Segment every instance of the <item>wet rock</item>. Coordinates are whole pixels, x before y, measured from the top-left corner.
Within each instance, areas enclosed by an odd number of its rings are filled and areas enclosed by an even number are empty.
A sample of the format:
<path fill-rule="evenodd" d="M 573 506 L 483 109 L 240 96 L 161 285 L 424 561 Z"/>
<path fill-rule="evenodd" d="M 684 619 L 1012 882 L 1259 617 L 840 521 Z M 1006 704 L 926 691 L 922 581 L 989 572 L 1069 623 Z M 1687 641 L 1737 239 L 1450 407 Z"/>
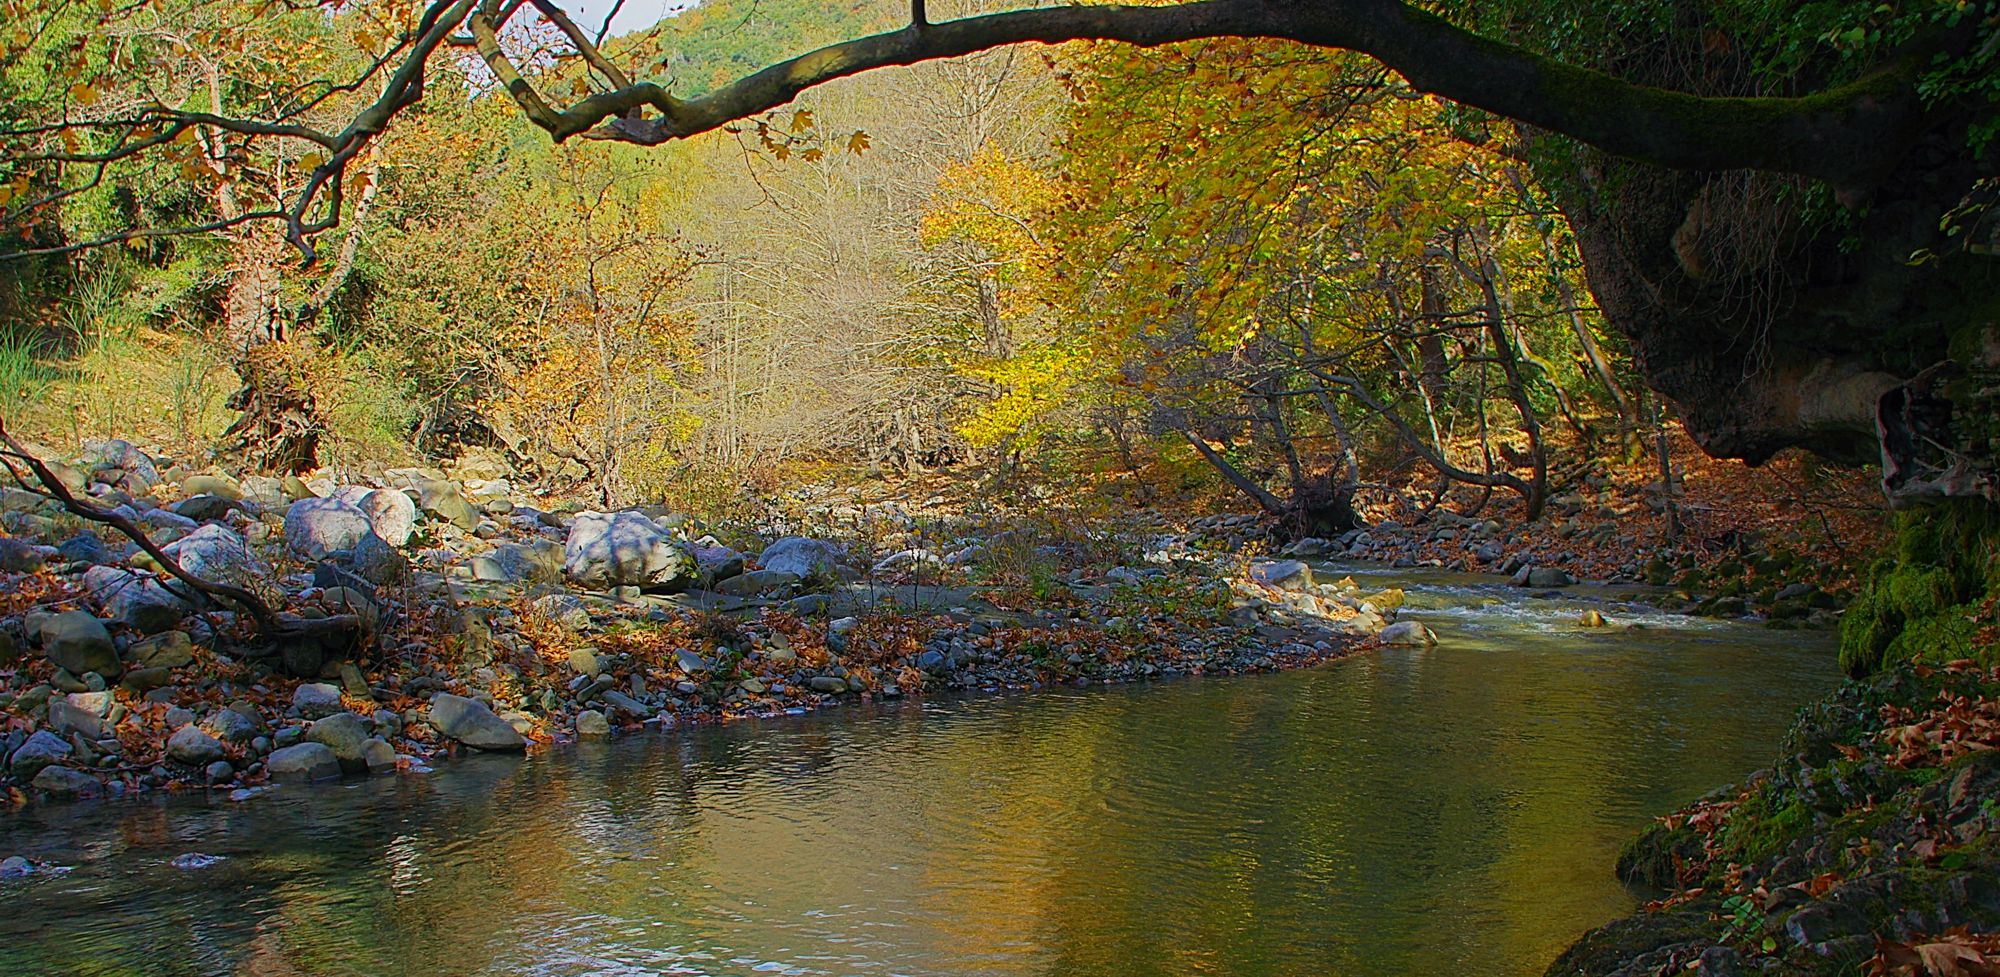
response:
<path fill-rule="evenodd" d="M 154 576 L 111 566 L 95 566 L 86 571 L 82 581 L 106 617 L 148 634 L 161 632 L 174 627 L 191 609 L 191 605 Z"/>
<path fill-rule="evenodd" d="M 464 745 L 478 749 L 500 751 L 519 751 L 525 749 L 525 740 L 513 726 L 493 713 L 483 702 L 446 693 L 439 693 L 431 699 L 428 721 L 439 733 Z"/>
<path fill-rule="evenodd" d="M 169 738 L 167 744 L 167 755 L 175 761 L 191 767 L 202 767 L 226 757 L 226 750 L 223 743 L 194 725 L 186 725 L 174 732 Z"/>
<path fill-rule="evenodd" d="M 584 710 L 576 714 L 575 723 L 576 734 L 581 738 L 590 739 L 608 738 L 611 734 L 611 726 L 606 716 L 595 710 Z"/>
<path fill-rule="evenodd" d="M 564 547 L 563 573 L 581 586 L 602 590 L 624 585 L 658 589 L 684 585 L 692 581 L 697 573 L 693 557 L 662 528 L 637 512 L 628 511 L 613 513 L 587 512 L 578 514 L 571 523 Z"/>
<path fill-rule="evenodd" d="M 1586 610 L 1580 616 L 1578 622 L 1580 626 L 1588 628 L 1602 628 L 1607 626 L 1608 622 L 1601 613 L 1595 610 Z"/>
<path fill-rule="evenodd" d="M 339 687 L 326 683 L 303 683 L 295 690 L 292 701 L 293 707 L 301 717 L 310 720 L 320 719 L 345 711 Z"/>
<path fill-rule="evenodd" d="M 61 737 L 46 730 L 37 730 L 15 750 L 9 759 L 9 770 L 14 779 L 20 782 L 30 782 L 44 767 L 66 760 L 72 755 L 73 747 Z"/>
<path fill-rule="evenodd" d="M 235 778 L 235 768 L 229 761 L 219 759 L 207 765 L 204 769 L 204 775 L 208 783 L 213 784 L 227 783 Z"/>
<path fill-rule="evenodd" d="M 806 537 L 786 537 L 773 542 L 760 555 L 758 561 L 762 569 L 789 572 L 802 580 L 815 582 L 830 581 L 835 577 L 839 552 L 832 544 L 822 540 Z"/>
<path fill-rule="evenodd" d="M 314 560 L 323 559 L 340 552 L 351 552 L 364 538 L 374 536 L 373 529 L 366 514 L 355 505 L 335 499 L 307 498 L 293 502 L 287 510 L 284 519 L 284 536 L 287 549 L 296 556 Z"/>
<path fill-rule="evenodd" d="M 66 767 L 50 765 L 44 768 L 31 781 L 32 787 L 60 799 L 76 799 L 100 796 L 104 790 L 103 784 L 94 777 L 82 771 Z"/>
<path fill-rule="evenodd" d="M 274 750 L 265 761 L 265 769 L 271 780 L 278 783 L 310 782 L 337 778 L 341 771 L 338 759 L 331 749 L 323 744 L 314 742 L 304 742 Z"/>
<path fill-rule="evenodd" d="M 1403 621 L 1389 625 L 1381 630 L 1377 636 L 1381 643 L 1388 646 L 1425 647 L 1434 646 L 1437 642 L 1435 635 L 1427 628 L 1417 621 Z"/>
<path fill-rule="evenodd" d="M 1525 585 L 1534 588 L 1557 588 L 1570 586 L 1576 583 L 1575 579 L 1565 571 L 1559 568 L 1547 567 L 1532 567 L 1527 572 Z"/>
<path fill-rule="evenodd" d="M 392 744 L 380 737 L 373 737 L 364 742 L 362 750 L 363 765 L 368 773 L 385 773 L 394 772 L 398 765 L 398 756 Z"/>
<path fill-rule="evenodd" d="M 67 611 L 50 617 L 41 623 L 39 631 L 45 657 L 58 666 L 76 674 L 93 671 L 103 675 L 118 675 L 122 666 L 110 633 L 102 621 L 85 611 Z"/>

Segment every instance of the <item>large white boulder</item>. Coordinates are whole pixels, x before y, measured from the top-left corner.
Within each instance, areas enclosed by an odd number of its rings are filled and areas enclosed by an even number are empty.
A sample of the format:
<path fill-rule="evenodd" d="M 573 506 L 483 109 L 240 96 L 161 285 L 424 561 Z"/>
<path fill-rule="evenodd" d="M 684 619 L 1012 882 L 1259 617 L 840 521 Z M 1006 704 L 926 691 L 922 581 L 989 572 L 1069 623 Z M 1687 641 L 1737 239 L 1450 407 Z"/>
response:
<path fill-rule="evenodd" d="M 576 583 L 596 589 L 626 586 L 661 588 L 685 585 L 697 574 L 693 557 L 670 534 L 639 512 L 625 511 L 613 513 L 583 512 L 572 520 L 563 551 L 563 573 Z"/>

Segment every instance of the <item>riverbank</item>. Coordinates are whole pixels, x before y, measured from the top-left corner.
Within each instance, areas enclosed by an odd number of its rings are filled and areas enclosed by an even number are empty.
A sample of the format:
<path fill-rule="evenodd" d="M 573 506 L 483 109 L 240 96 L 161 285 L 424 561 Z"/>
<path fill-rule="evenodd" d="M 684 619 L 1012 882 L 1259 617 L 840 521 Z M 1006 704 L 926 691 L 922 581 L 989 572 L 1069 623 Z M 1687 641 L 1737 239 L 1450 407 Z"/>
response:
<path fill-rule="evenodd" d="M 184 571 L 252 591 L 290 621 L 351 620 L 359 627 L 331 638 L 268 640 L 230 603 L 197 594 L 131 541 L 87 522 L 29 482 L 1 491 L 0 705 L 7 722 L 0 744 L 10 802 L 195 788 L 252 794 L 268 784 L 427 768 L 458 749 L 527 750 L 558 741 L 807 711 L 857 699 L 890 699 L 944 689 L 1026 688 L 1305 667 L 1350 654 L 1370 640 L 1429 641 L 1422 626 L 1396 626 L 1398 592 L 1365 593 L 1352 581 L 1317 582 L 1306 565 L 1206 551 L 1168 533 L 1108 532 L 1070 537 L 1030 523 L 953 528 L 879 507 L 816 514 L 821 535 L 800 535 L 783 517 L 766 526 L 714 525 L 653 507 L 606 514 L 549 505 L 505 480 L 410 469 L 299 481 L 189 471 L 123 442 L 98 442 L 51 469 L 87 507 L 124 515 Z"/>
<path fill-rule="evenodd" d="M 1904 666 L 1864 682 L 1854 682 L 1802 713 L 1772 767 L 1663 819 L 1631 843 L 1617 861 L 1620 878 L 1664 893 L 1640 913 L 1587 934 L 1548 969 L 1550 977 L 1628 977 L 1688 973 L 1710 975 L 1983 974 L 2000 967 L 2000 850 L 2000 672 L 1966 662 L 1941 668 Z"/>

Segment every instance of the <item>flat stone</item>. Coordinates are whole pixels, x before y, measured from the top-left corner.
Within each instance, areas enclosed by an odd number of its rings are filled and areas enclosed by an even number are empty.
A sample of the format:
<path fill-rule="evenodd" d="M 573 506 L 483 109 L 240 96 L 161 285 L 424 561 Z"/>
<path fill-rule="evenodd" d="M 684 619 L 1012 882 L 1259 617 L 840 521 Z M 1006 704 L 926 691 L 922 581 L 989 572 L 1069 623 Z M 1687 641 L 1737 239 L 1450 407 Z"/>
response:
<path fill-rule="evenodd" d="M 100 739 L 106 734 L 105 719 L 114 704 L 114 700 L 110 692 L 82 692 L 52 697 L 48 704 L 49 724 L 57 734 L 73 732 L 82 734 L 87 739 Z"/>

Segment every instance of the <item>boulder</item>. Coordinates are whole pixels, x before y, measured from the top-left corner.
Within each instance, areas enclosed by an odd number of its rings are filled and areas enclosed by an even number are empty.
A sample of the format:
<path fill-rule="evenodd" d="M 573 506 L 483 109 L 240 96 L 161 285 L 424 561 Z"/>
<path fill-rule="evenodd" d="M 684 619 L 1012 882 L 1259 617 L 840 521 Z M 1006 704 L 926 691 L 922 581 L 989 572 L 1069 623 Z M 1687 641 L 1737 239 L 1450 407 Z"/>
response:
<path fill-rule="evenodd" d="M 187 536 L 164 547 L 164 551 L 191 574 L 209 580 L 244 586 L 268 575 L 268 571 L 252 554 L 244 538 L 232 530 L 218 524 L 207 524 L 200 527 Z"/>
<path fill-rule="evenodd" d="M 352 713 L 342 711 L 312 723 L 307 733 L 308 742 L 322 744 L 332 751 L 344 773 L 363 773 L 368 771 L 366 748 L 370 736 L 364 719 Z"/>
<path fill-rule="evenodd" d="M 474 579 L 489 582 L 520 583 L 532 584 L 553 582 L 563 573 L 564 547 L 544 538 L 520 543 L 507 543 L 494 548 L 490 553 L 475 556 L 470 563 Z"/>
<path fill-rule="evenodd" d="M 371 532 L 357 542 L 355 546 L 344 554 L 345 563 L 356 574 L 376 585 L 387 586 L 403 582 L 409 578 L 410 563 L 403 553 Z"/>
<path fill-rule="evenodd" d="M 445 521 L 465 532 L 471 532 L 477 528 L 480 520 L 479 513 L 466 499 L 457 486 L 448 481 L 433 479 L 422 479 L 416 485 L 419 495 L 416 505 L 427 514 Z"/>
<path fill-rule="evenodd" d="M 45 561 L 46 555 L 43 549 L 24 540 L 8 537 L 0 538 L 0 572 L 21 573 L 31 573 L 39 570 Z"/>
<path fill-rule="evenodd" d="M 87 612 L 78 610 L 52 615 L 41 623 L 40 634 L 44 655 L 56 665 L 78 675 L 89 671 L 108 677 L 115 677 L 123 667 L 110 634 L 103 622 Z"/>
<path fill-rule="evenodd" d="M 240 502 L 217 495 L 202 494 L 192 496 L 174 503 L 170 510 L 177 515 L 199 522 L 219 520 L 225 517 L 230 511 L 241 508 Z"/>
<path fill-rule="evenodd" d="M 273 751 L 266 760 L 266 771 L 272 781 L 277 783 L 296 782 L 310 782 L 337 778 L 341 771 L 340 763 L 331 749 L 323 744 L 314 742 L 302 742 Z"/>
<path fill-rule="evenodd" d="M 190 724 L 181 727 L 169 737 L 166 748 L 168 757 L 179 763 L 192 767 L 203 767 L 226 758 L 226 750 L 223 743 L 197 726 Z"/>
<path fill-rule="evenodd" d="M 404 547 L 413 533 L 417 512 L 416 504 L 402 491 L 391 489 L 377 489 L 366 492 L 355 505 L 367 516 L 376 535 L 393 547 Z"/>
<path fill-rule="evenodd" d="M 112 440 L 87 442 L 79 459 L 80 466 L 93 473 L 116 470 L 132 476 L 148 487 L 159 484 L 161 477 L 153 461 L 128 441 Z"/>
<path fill-rule="evenodd" d="M 126 663 L 135 668 L 171 668 L 182 667 L 192 663 L 194 659 L 192 639 L 185 631 L 167 631 L 133 643 L 128 648 L 125 655 Z"/>
<path fill-rule="evenodd" d="M 72 768 L 50 765 L 41 770 L 31 782 L 34 788 L 57 798 L 82 798 L 98 796 L 104 791 L 103 784 L 90 774 Z"/>
<path fill-rule="evenodd" d="M 284 516 L 284 533 L 287 549 L 295 555 L 307 559 L 323 559 L 337 552 L 352 551 L 363 539 L 374 535 L 372 526 L 364 512 L 354 505 L 336 499 L 306 498 L 291 503 Z"/>
<path fill-rule="evenodd" d="M 694 558 L 663 529 L 638 512 L 626 511 L 613 513 L 583 512 L 573 518 L 563 550 L 563 573 L 585 588 L 604 589 L 621 586 L 664 589 L 687 585 L 697 573 Z"/>
<path fill-rule="evenodd" d="M 363 765 L 368 773 L 393 773 L 398 767 L 398 756 L 392 744 L 380 737 L 373 737 L 364 742 L 362 751 Z"/>
<path fill-rule="evenodd" d="M 201 725 L 204 730 L 226 742 L 235 743 L 243 743 L 254 739 L 260 732 L 258 723 L 235 709 L 225 708 L 216 711 L 204 719 Z"/>
<path fill-rule="evenodd" d="M 431 700 L 428 716 L 429 724 L 441 734 L 466 746 L 483 750 L 516 751 L 525 750 L 526 741 L 512 725 L 494 714 L 483 702 L 447 693 L 438 693 Z"/>
<path fill-rule="evenodd" d="M 76 732 L 91 740 L 102 738 L 108 732 L 106 720 L 115 703 L 111 692 L 83 692 L 52 696 L 48 702 L 48 723 L 57 734 Z"/>
<path fill-rule="evenodd" d="M 327 683 L 303 683 L 294 692 L 292 704 L 302 718 L 314 721 L 346 711 L 341 699 L 341 692 L 337 686 Z"/>
<path fill-rule="evenodd" d="M 70 758 L 73 751 L 71 745 L 60 736 L 45 730 L 37 730 L 19 747 L 15 750 L 9 759 L 9 771 L 17 782 L 30 782 L 43 768 Z"/>
<path fill-rule="evenodd" d="M 786 537 L 773 542 L 759 555 L 758 562 L 762 569 L 794 573 L 800 580 L 817 582 L 830 581 L 836 577 L 839 552 L 833 544 L 822 540 L 806 537 Z"/>
<path fill-rule="evenodd" d="M 608 738 L 611 734 L 611 728 L 607 716 L 595 710 L 583 710 L 575 716 L 575 730 L 579 738 L 592 739 Z"/>
<path fill-rule="evenodd" d="M 192 609 L 191 605 L 154 575 L 111 566 L 95 566 L 84 572 L 83 583 L 106 617 L 149 635 L 174 628 Z"/>
<path fill-rule="evenodd" d="M 1566 587 L 1576 583 L 1575 579 L 1565 571 L 1559 568 L 1547 567 L 1533 567 L 1528 569 L 1525 582 L 1526 586 L 1536 588 L 1553 588 Z"/>

